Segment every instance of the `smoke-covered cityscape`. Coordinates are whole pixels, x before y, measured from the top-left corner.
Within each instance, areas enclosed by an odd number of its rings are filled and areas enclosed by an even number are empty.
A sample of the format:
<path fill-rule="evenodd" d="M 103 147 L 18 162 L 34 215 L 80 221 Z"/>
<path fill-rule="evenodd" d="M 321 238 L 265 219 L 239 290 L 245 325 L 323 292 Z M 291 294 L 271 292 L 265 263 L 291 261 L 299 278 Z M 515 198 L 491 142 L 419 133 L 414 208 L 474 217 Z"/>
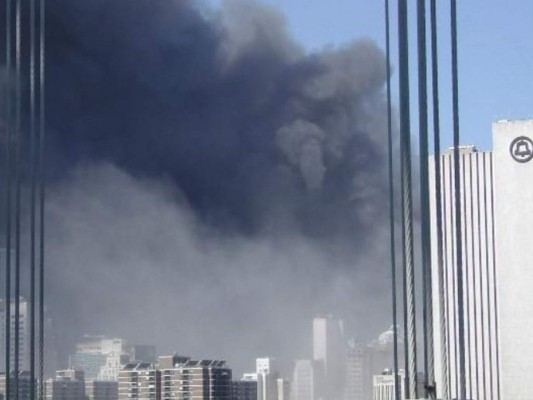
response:
<path fill-rule="evenodd" d="M 0 2 L 0 379 L 0 400 L 533 400 L 533 348 L 529 333 L 533 323 L 532 229 L 533 115 L 527 106 L 533 83 L 529 76 L 533 49 L 521 27 L 533 17 L 533 5 L 523 4 L 521 14 L 504 13 L 500 6 L 430 0 L 373 2 L 276 0 L 6 0 Z"/>

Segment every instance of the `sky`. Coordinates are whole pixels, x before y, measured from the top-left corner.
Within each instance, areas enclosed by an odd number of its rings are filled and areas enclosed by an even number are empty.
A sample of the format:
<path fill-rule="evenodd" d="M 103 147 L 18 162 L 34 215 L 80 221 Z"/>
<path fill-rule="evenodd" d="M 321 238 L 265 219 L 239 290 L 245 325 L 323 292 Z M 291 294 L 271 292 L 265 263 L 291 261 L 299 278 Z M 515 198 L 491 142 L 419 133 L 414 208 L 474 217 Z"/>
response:
<path fill-rule="evenodd" d="M 533 119 L 533 80 L 530 75 L 533 68 L 533 42 L 531 38 L 531 27 L 533 23 L 533 2 L 526 0 L 514 0 L 511 6 L 504 2 L 496 0 L 458 2 L 460 119 L 461 143 L 475 145 L 481 150 L 490 150 L 492 146 L 491 123 L 503 119 Z M 299 42 L 311 51 L 328 46 L 341 46 L 357 38 L 366 37 L 375 40 L 381 48 L 385 48 L 384 29 L 384 1 L 366 1 L 338 0 L 331 2 L 320 0 L 260 0 L 280 10 L 286 16 L 289 30 Z M 440 48 L 442 123 L 443 146 L 448 147 L 451 143 L 452 128 L 451 119 L 451 91 L 449 29 L 449 2 L 439 2 Z M 414 32 L 416 28 L 415 11 L 415 2 L 410 2 L 411 58 L 411 85 L 412 107 L 417 108 L 416 76 L 413 67 L 416 62 L 416 53 Z M 396 46 L 397 40 L 395 26 L 392 26 L 392 46 Z M 396 20 L 395 1 L 391 1 L 393 25 Z M 417 135 L 416 114 L 413 112 L 413 134 Z M 393 69 L 397 68 L 397 54 L 392 54 Z M 221 0 L 208 0 L 215 8 L 221 4 Z"/>

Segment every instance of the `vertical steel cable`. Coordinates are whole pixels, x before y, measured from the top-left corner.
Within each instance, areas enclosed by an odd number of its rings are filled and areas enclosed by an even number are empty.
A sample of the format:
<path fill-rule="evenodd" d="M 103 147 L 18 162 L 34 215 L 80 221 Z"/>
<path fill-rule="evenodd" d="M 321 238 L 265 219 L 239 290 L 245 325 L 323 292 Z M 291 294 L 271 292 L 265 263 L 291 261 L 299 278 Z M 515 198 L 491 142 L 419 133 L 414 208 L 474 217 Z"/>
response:
<path fill-rule="evenodd" d="M 424 369 L 426 384 L 426 395 L 431 399 L 435 398 L 434 382 L 433 321 L 432 283 L 431 268 L 431 240 L 429 198 L 429 179 L 428 162 L 429 158 L 428 143 L 428 120 L 427 77 L 426 11 L 425 0 L 418 0 L 417 5 L 418 55 L 418 85 L 419 107 L 419 141 L 420 175 L 421 222 L 421 239 L 423 286 L 423 295 Z"/>
<path fill-rule="evenodd" d="M 435 183 L 436 213 L 437 255 L 439 306 L 440 344 L 441 352 L 442 387 L 441 392 L 441 397 L 445 399 L 449 399 L 449 379 L 448 342 L 445 291 L 443 253 L 443 243 L 442 198 L 441 175 L 440 122 L 439 91 L 438 47 L 437 26 L 437 17 L 436 0 L 431 0 L 430 8 L 431 24 L 431 39 L 432 73 L 433 119 L 434 141 Z"/>
<path fill-rule="evenodd" d="M 407 0 L 398 0 L 399 51 L 400 100 L 400 117 L 402 177 L 402 204 L 404 224 L 403 235 L 405 241 L 404 252 L 404 290 L 405 294 L 404 305 L 407 323 L 406 337 L 407 343 L 407 377 L 408 381 L 407 396 L 413 398 L 417 398 L 416 372 L 416 322 L 415 291 L 413 234 L 412 209 L 412 189 L 410 135 L 409 73 Z"/>
<path fill-rule="evenodd" d="M 395 386 L 394 393 L 394 399 L 401 400 L 401 390 L 399 381 L 398 344 L 397 308 L 396 271 L 396 257 L 395 234 L 394 192 L 393 146 L 392 133 L 391 75 L 390 58 L 390 15 L 389 0 L 385 0 L 385 16 L 386 38 L 386 69 L 387 79 L 386 83 L 387 87 L 387 123 L 388 145 L 388 163 L 389 185 L 389 201 L 390 243 L 391 265 L 392 297 L 393 340 L 393 344 L 394 382 Z"/>
<path fill-rule="evenodd" d="M 460 140 L 459 117 L 458 78 L 458 62 L 457 39 L 457 7 L 456 0 L 451 0 L 451 33 L 452 55 L 452 81 L 453 103 L 453 118 L 454 170 L 455 202 L 455 217 L 456 254 L 457 284 L 458 318 L 459 372 L 459 395 L 461 399 L 466 399 L 466 393 L 465 354 L 463 297 L 464 293 L 463 282 L 462 248 L 461 235 L 462 224 L 461 217 L 461 203 L 460 192 L 461 188 L 460 175 L 459 150 Z"/>
<path fill-rule="evenodd" d="M 35 0 L 30 0 L 30 154 L 31 176 L 30 221 L 30 400 L 35 400 L 35 394 L 35 324 L 36 320 L 35 305 L 35 282 L 36 276 L 35 265 L 35 214 L 36 192 L 36 143 L 35 120 L 35 27 L 36 23 L 35 14 Z"/>
<path fill-rule="evenodd" d="M 40 22 L 39 27 L 39 165 L 38 170 L 39 174 L 39 226 L 40 230 L 39 235 L 39 383 L 39 400 L 44 400 L 44 301 L 44 263 L 45 249 L 44 245 L 45 225 L 45 166 L 45 119 L 46 115 L 45 102 L 45 4 L 45 0 L 40 0 L 39 15 Z"/>
<path fill-rule="evenodd" d="M 15 326 L 14 336 L 15 340 L 14 347 L 14 388 L 15 400 L 19 400 L 19 386 L 20 326 L 20 278 L 21 250 L 20 252 L 21 240 L 20 228 L 21 222 L 21 167 L 20 152 L 22 143 L 21 120 L 21 0 L 17 0 L 16 4 L 15 29 L 15 66 L 16 70 L 15 75 L 15 185 L 15 267 Z"/>
<path fill-rule="evenodd" d="M 5 92 L 6 96 L 6 114 L 5 118 L 6 124 L 6 190 L 6 229 L 5 233 L 6 237 L 6 243 L 5 266 L 6 273 L 5 290 L 5 343 L 6 393 L 6 397 L 10 396 L 11 360 L 11 268 L 11 233 L 12 229 L 11 225 L 12 185 L 12 122 L 11 118 L 12 114 L 11 107 L 11 72 L 12 62 L 11 58 L 12 50 L 12 41 L 11 34 L 12 28 L 11 24 L 12 10 L 12 0 L 6 0 L 6 88 Z"/>

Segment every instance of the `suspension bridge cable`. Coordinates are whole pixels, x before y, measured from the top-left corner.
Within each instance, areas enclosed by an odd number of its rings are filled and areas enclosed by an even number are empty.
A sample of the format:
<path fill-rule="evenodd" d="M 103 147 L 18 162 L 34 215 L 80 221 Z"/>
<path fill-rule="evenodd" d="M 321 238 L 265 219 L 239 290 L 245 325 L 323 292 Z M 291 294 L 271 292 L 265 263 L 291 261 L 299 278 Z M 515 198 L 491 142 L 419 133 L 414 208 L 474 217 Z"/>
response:
<path fill-rule="evenodd" d="M 403 236 L 405 240 L 404 253 L 404 291 L 405 295 L 404 304 L 407 326 L 406 334 L 407 346 L 406 358 L 407 362 L 407 397 L 416 398 L 417 394 L 416 375 L 417 371 L 416 348 L 416 317 L 415 294 L 414 259 L 413 227 L 412 214 L 413 210 L 412 203 L 411 149 L 410 132 L 409 76 L 408 35 L 407 0 L 398 0 L 399 51 L 400 100 L 401 165 L 402 179 L 402 205 L 404 221 Z"/>
<path fill-rule="evenodd" d="M 428 138 L 427 73 L 426 26 L 426 11 L 425 0 L 417 0 L 417 28 L 418 50 L 418 85 L 419 107 L 419 141 L 420 175 L 421 225 L 421 242 L 423 282 L 423 328 L 424 338 L 423 342 L 424 356 L 424 369 L 426 384 L 426 393 L 429 398 L 435 398 L 434 387 L 434 364 L 433 341 L 433 316 L 431 262 L 431 232 L 429 223 L 430 217 L 429 203 Z"/>
<path fill-rule="evenodd" d="M 36 303 L 35 294 L 36 265 L 35 260 L 35 235 L 36 181 L 36 146 L 35 117 L 35 27 L 36 23 L 35 12 L 35 0 L 30 0 L 30 159 L 31 171 L 30 216 L 30 400 L 35 400 L 35 332 L 36 313 L 35 307 Z"/>
<path fill-rule="evenodd" d="M 15 295 L 14 354 L 14 399 L 18 400 L 20 389 L 19 385 L 20 359 L 20 290 L 21 246 L 21 149 L 22 143 L 21 110 L 22 103 L 21 72 L 21 0 L 17 0 L 15 14 L 15 66 L 16 70 L 15 75 L 15 186 L 15 283 Z"/>
<path fill-rule="evenodd" d="M 456 260 L 457 282 L 458 320 L 458 338 L 457 338 L 459 349 L 459 382 L 458 382 L 460 398 L 465 399 L 466 395 L 465 351 L 464 324 L 464 302 L 462 245 L 461 238 L 462 227 L 461 214 L 461 197 L 460 156 L 459 152 L 460 138 L 459 115 L 458 76 L 457 26 L 457 0 L 451 0 L 451 36 L 452 58 L 452 81 L 453 103 L 453 143 L 454 147 L 453 154 L 454 167 L 455 211 Z"/>
<path fill-rule="evenodd" d="M 389 185 L 389 211 L 390 233 L 391 278 L 392 286 L 392 309 L 393 331 L 393 352 L 394 374 L 394 399 L 401 400 L 401 390 L 399 382 L 398 343 L 397 308 L 396 271 L 396 256 L 395 233 L 394 191 L 393 145 L 392 134 L 391 74 L 390 41 L 390 13 L 389 0 L 385 0 L 386 56 L 386 71 L 387 79 L 386 83 L 387 95 L 387 126 L 388 148 L 388 163 Z"/>
<path fill-rule="evenodd" d="M 445 399 L 449 398 L 449 388 L 448 343 L 444 276 L 443 249 L 442 193 L 441 180 L 440 117 L 439 94 L 438 42 L 437 27 L 437 11 L 436 0 L 431 0 L 430 7 L 431 30 L 432 84 L 433 111 L 434 151 L 435 187 L 435 198 L 437 252 L 439 315 L 440 338 L 442 382 L 441 396 Z"/>
<path fill-rule="evenodd" d="M 12 30 L 11 22 L 12 10 L 12 0 L 6 0 L 6 83 L 5 92 L 6 96 L 5 105 L 5 121 L 6 151 L 5 155 L 6 159 L 6 226 L 5 231 L 6 241 L 5 264 L 5 355 L 6 380 L 5 387 L 6 398 L 10 395 L 11 385 L 10 379 L 11 365 L 11 282 L 11 235 L 12 229 L 11 225 L 12 191 L 12 125 L 11 94 L 12 40 L 11 36 Z"/>
<path fill-rule="evenodd" d="M 44 400 L 45 395 L 44 390 L 44 282 L 44 276 L 45 268 L 44 264 L 45 250 L 44 242 L 45 238 L 45 177 L 46 173 L 45 168 L 45 120 L 46 116 L 45 101 L 45 17 L 46 5 L 45 0 L 40 0 L 39 15 L 39 117 L 39 163 L 38 167 L 39 191 L 39 379 L 40 383 L 39 388 L 39 400 Z"/>

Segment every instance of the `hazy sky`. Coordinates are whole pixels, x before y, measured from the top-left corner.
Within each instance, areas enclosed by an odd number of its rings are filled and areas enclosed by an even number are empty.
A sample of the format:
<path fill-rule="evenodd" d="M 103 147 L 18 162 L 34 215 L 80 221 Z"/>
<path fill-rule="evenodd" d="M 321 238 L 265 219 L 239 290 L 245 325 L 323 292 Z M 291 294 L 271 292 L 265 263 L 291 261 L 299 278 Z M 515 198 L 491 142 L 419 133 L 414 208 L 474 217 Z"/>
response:
<path fill-rule="evenodd" d="M 484 150 L 491 150 L 491 123 L 501 119 L 524 119 L 533 118 L 533 80 L 531 76 L 533 65 L 533 43 L 531 37 L 533 22 L 533 2 L 526 0 L 516 0 L 510 3 L 496 0 L 458 2 L 459 22 L 461 129 L 464 144 L 474 144 Z M 374 39 L 384 48 L 383 1 L 367 1 L 337 0 L 328 2 L 321 0 L 260 0 L 276 7 L 286 15 L 290 30 L 296 38 L 310 49 L 317 49 L 330 44 L 338 45 L 363 36 Z M 449 33 L 445 30 L 449 25 L 449 1 L 440 2 L 441 38 L 440 42 L 442 75 L 441 87 L 443 108 L 443 133 L 449 138 L 442 143 L 446 146 L 450 145 L 451 126 L 449 84 Z M 411 2 L 411 34 L 415 29 L 415 2 Z M 395 1 L 391 0 L 392 18 L 395 23 Z M 412 96 L 416 95 L 416 81 L 412 80 Z M 416 61 L 414 51 L 411 57 L 411 67 Z M 219 5 L 222 0 L 209 0 L 212 4 Z M 393 29 L 393 46 L 398 41 Z M 413 35 L 410 44 L 415 44 Z M 395 57 L 392 65 L 397 65 Z"/>

